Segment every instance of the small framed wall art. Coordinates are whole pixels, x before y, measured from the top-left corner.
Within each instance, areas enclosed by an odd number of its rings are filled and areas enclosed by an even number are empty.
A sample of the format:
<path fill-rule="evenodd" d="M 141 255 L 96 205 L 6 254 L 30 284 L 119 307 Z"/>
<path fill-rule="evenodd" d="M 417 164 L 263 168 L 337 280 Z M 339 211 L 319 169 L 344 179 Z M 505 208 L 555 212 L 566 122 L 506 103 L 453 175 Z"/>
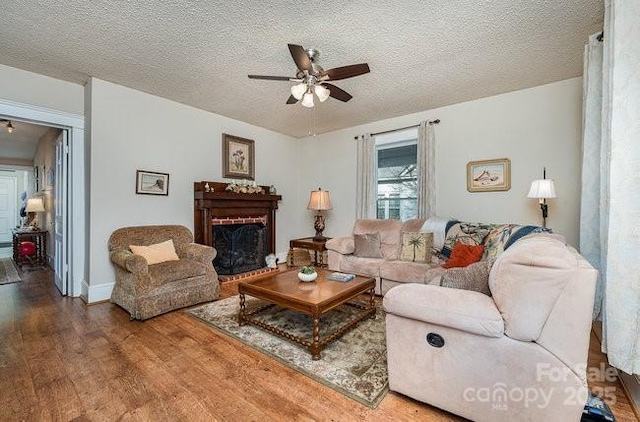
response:
<path fill-rule="evenodd" d="M 251 180 L 255 180 L 255 159 L 254 140 L 247 139 L 222 133 L 223 178 L 229 178 Z"/>
<path fill-rule="evenodd" d="M 166 196 L 168 195 L 169 179 L 169 174 L 142 170 L 137 170 L 136 175 L 136 194 L 162 195 Z"/>
<path fill-rule="evenodd" d="M 508 191 L 511 186 L 511 178 L 510 159 L 505 158 L 496 159 L 477 161 L 472 161 L 467 164 L 467 191 L 473 192 Z"/>

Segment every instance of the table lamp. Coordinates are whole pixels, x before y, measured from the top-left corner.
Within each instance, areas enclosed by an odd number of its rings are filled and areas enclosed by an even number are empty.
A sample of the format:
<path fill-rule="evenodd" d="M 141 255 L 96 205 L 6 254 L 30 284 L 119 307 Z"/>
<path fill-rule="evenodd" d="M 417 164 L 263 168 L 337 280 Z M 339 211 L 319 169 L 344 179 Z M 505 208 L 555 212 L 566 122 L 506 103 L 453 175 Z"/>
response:
<path fill-rule="evenodd" d="M 531 187 L 527 197 L 538 199 L 542 213 L 543 221 L 542 227 L 546 227 L 546 219 L 548 215 L 548 206 L 546 203 L 546 199 L 551 198 L 557 198 L 553 179 L 546 179 L 546 167 L 543 171 L 543 179 L 534 180 L 531 185 Z"/>
<path fill-rule="evenodd" d="M 27 224 L 31 226 L 35 230 L 39 230 L 37 215 L 36 213 L 45 211 L 44 204 L 42 198 L 29 198 L 25 210 L 28 213 L 29 217 Z"/>
<path fill-rule="evenodd" d="M 330 198 L 329 191 L 324 191 L 320 188 L 316 191 L 312 191 L 310 197 L 307 209 L 317 211 L 317 214 L 315 215 L 314 228 L 316 232 L 315 236 L 313 238 L 314 241 L 322 241 L 328 239 L 322 235 L 322 233 L 325 227 L 325 218 L 322 214 L 322 210 L 331 210 L 332 206 Z"/>

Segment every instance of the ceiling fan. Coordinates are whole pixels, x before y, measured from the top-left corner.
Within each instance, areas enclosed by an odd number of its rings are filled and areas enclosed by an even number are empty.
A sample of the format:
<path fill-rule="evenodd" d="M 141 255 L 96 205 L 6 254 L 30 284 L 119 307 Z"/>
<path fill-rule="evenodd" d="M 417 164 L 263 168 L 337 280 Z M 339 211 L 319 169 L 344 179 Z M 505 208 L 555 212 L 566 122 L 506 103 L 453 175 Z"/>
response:
<path fill-rule="evenodd" d="M 297 67 L 296 77 L 249 75 L 249 79 L 258 79 L 297 82 L 291 89 L 291 95 L 285 104 L 294 104 L 301 100 L 304 107 L 314 107 L 313 93 L 317 96 L 322 103 L 330 96 L 344 102 L 349 101 L 352 97 L 349 93 L 328 82 L 338 80 L 345 79 L 369 73 L 370 69 L 367 63 L 362 63 L 325 70 L 318 64 L 319 56 L 318 50 L 311 48 L 306 49 L 299 45 L 288 44 L 288 48 Z"/>

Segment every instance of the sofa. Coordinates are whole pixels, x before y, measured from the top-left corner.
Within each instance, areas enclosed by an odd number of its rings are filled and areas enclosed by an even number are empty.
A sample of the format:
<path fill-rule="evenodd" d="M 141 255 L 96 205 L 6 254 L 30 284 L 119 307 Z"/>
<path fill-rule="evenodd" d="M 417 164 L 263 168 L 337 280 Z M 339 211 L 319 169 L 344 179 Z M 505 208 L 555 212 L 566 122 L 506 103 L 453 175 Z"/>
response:
<path fill-rule="evenodd" d="M 546 234 L 531 234 L 518 240 L 498 256 L 491 267 L 488 282 L 491 295 L 465 290 L 448 288 L 422 283 L 404 283 L 387 291 L 382 303 L 386 312 L 386 334 L 390 390 L 397 392 L 475 421 L 579 421 L 587 393 L 586 369 L 597 271 L 558 236 Z"/>
<path fill-rule="evenodd" d="M 159 225 L 157 226 L 142 226 L 121 228 L 114 231 L 108 241 L 109 256 L 115 267 L 116 279 L 110 301 L 129 311 L 132 319 L 144 320 L 177 309 L 217 299 L 220 291 L 218 277 L 212 263 L 217 251 L 211 247 L 193 243 L 193 235 L 187 227 L 175 225 Z M 172 241 L 176 259 L 149 265 L 147 260 L 142 256 L 134 254 L 131 250 L 131 245 L 146 247 L 168 241 Z"/>

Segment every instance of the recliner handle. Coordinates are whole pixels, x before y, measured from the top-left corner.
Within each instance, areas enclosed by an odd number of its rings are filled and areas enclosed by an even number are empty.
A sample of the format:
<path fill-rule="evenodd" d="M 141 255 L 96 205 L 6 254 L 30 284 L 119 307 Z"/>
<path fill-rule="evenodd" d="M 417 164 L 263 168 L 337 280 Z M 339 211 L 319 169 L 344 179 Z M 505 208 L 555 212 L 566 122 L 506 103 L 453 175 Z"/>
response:
<path fill-rule="evenodd" d="M 445 341 L 443 337 L 440 335 L 436 333 L 428 333 L 426 337 L 427 343 L 432 346 L 437 348 L 441 348 L 445 345 Z"/>

